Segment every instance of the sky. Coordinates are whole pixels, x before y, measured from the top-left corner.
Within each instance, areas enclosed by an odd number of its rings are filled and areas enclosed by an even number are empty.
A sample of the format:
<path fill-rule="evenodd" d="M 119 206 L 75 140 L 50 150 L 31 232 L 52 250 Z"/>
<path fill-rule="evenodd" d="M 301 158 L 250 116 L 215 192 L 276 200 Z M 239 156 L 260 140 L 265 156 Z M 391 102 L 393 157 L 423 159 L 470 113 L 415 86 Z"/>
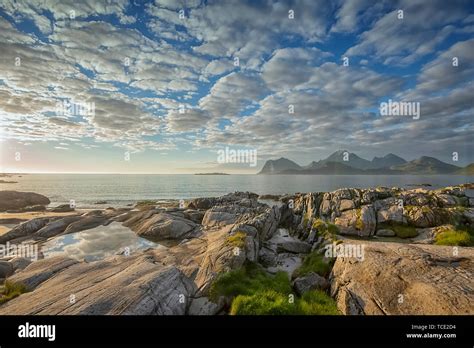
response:
<path fill-rule="evenodd" d="M 302 165 L 321 159 L 340 149 L 346 149 L 368 159 L 393 152 L 409 161 L 426 154 L 459 166 L 474 162 L 474 84 L 474 2 L 458 0 L 247 1 L 97 0 L 1 0 L 0 6 L 0 172 L 123 173 L 193 173 L 202 172 L 255 173 L 268 159 L 289 158 Z M 258 156 L 257 168 L 248 163 L 221 163 L 219 153 L 226 151 L 251 151 Z M 389 101 L 419 105 L 419 116 L 380 113 L 380 105 Z M 453 163 L 454 151 L 458 161 Z"/>

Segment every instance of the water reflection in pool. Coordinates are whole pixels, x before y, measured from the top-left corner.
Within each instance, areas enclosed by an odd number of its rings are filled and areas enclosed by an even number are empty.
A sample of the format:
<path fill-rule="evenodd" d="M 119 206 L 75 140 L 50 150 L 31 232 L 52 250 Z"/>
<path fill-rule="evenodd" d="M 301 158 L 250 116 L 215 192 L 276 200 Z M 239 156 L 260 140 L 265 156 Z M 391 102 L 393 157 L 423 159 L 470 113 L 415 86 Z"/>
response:
<path fill-rule="evenodd" d="M 79 232 L 56 237 L 46 242 L 41 248 L 45 258 L 61 255 L 71 257 L 79 260 L 92 261 L 99 260 L 111 255 L 129 252 L 131 255 L 135 251 L 149 248 L 164 247 L 136 235 L 133 231 L 117 222 L 113 222 L 107 226 L 101 226 L 91 229 Z"/>

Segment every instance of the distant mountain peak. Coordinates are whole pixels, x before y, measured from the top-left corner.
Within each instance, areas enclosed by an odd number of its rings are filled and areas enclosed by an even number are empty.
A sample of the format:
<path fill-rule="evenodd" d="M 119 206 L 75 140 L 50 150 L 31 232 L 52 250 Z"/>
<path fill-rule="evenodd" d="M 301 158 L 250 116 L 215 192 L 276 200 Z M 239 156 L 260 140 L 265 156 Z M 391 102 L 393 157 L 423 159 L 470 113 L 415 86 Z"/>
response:
<path fill-rule="evenodd" d="M 298 164 L 286 158 L 282 157 L 276 160 L 267 160 L 267 161 L 263 167 L 259 174 L 276 174 L 283 171 L 288 170 L 298 170 L 302 169 Z"/>
<path fill-rule="evenodd" d="M 450 164 L 429 156 L 422 156 L 419 158 L 408 162 L 404 159 L 392 153 L 387 154 L 382 157 L 375 156 L 371 161 L 367 160 L 345 150 L 338 150 L 326 158 L 318 161 L 312 161 L 309 165 L 302 167 L 293 161 L 283 157 L 276 160 L 268 160 L 263 167 L 259 174 L 453 174 L 457 173 L 461 174 L 472 173 L 474 169 L 473 163 L 464 168 Z M 342 156 L 347 153 L 348 157 Z"/>

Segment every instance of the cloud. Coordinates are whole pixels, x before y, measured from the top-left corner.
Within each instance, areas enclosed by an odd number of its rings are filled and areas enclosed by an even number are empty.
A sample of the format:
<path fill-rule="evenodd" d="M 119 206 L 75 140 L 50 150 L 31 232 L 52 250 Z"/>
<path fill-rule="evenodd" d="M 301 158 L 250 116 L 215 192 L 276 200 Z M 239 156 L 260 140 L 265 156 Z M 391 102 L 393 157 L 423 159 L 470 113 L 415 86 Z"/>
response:
<path fill-rule="evenodd" d="M 197 7 L 195 2 L 185 7 L 159 4 L 148 8 L 148 12 L 153 16 L 168 24 L 168 26 L 180 25 L 185 27 L 187 34 L 201 42 L 194 47 L 195 52 L 218 57 L 239 57 L 243 67 L 256 68 L 262 63 L 262 56 L 279 45 L 279 36 L 295 37 L 299 36 L 311 42 L 321 41 L 326 35 L 328 30 L 329 16 L 334 7 L 327 2 L 318 0 L 309 2 L 305 1 L 293 1 L 286 3 L 266 1 L 257 3 L 252 1 L 209 1 L 206 6 Z M 185 8 L 186 18 L 180 19 L 178 13 L 181 8 Z M 294 14 L 294 19 L 289 18 L 290 9 Z"/>
<path fill-rule="evenodd" d="M 210 114 L 214 119 L 231 118 L 237 117 L 244 109 L 247 105 L 258 102 L 268 91 L 264 82 L 260 76 L 256 74 L 246 74 L 238 72 L 233 72 L 220 78 L 212 87 L 209 94 L 202 98 L 199 102 L 199 107 Z"/>
<path fill-rule="evenodd" d="M 362 33 L 359 39 L 359 43 L 347 50 L 345 56 L 359 56 L 374 55 L 377 60 L 387 65 L 407 65 L 432 52 L 450 35 L 456 30 L 453 24 L 464 20 L 468 15 L 465 10 L 466 0 L 455 0 L 448 2 L 441 0 L 430 1 L 429 7 L 424 0 L 403 1 L 399 2 L 397 8 L 386 14 L 375 23 L 372 28 Z M 403 10 L 403 19 L 398 18 L 398 10 Z"/>
<path fill-rule="evenodd" d="M 210 115 L 205 111 L 195 108 L 189 109 L 184 109 L 182 114 L 177 110 L 170 110 L 168 114 L 167 120 L 171 131 L 187 131 L 198 130 L 206 127 L 207 122 L 211 119 Z"/>
<path fill-rule="evenodd" d="M 332 55 L 328 52 L 324 52 L 316 48 L 285 48 L 276 50 L 268 61 L 264 65 L 262 69 L 263 73 L 263 78 L 269 87 L 273 90 L 281 90 L 293 88 L 306 82 L 310 79 L 315 69 L 314 68 L 316 64 L 321 64 L 324 60 Z"/>
<path fill-rule="evenodd" d="M 53 25 L 48 17 L 43 13 L 47 12 L 51 13 L 55 20 L 62 20 L 73 21 L 77 19 L 102 15 L 116 14 L 122 22 L 131 23 L 133 18 L 124 14 L 129 0 L 100 1 L 90 0 L 74 1 L 76 0 L 31 0 L 25 1 L 5 0 L 0 3 L 1 8 L 12 16 L 17 20 L 28 19 L 32 20 L 40 31 L 44 34 L 51 34 L 53 30 Z"/>
<path fill-rule="evenodd" d="M 447 50 L 439 54 L 437 58 L 424 65 L 418 78 L 418 90 L 439 91 L 472 81 L 474 77 L 474 39 L 469 40 L 456 43 Z"/>

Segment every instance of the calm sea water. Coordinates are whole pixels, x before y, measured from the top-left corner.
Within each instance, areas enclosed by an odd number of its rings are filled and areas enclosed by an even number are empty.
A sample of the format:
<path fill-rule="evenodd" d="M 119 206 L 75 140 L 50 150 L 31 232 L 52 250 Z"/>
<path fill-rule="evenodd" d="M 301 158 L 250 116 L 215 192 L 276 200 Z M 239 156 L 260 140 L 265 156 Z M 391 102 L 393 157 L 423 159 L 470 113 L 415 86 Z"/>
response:
<path fill-rule="evenodd" d="M 0 184 L 0 190 L 11 190 L 35 192 L 45 195 L 52 201 L 52 205 L 67 203 L 72 199 L 76 201 L 76 205 L 83 208 L 100 207 L 104 205 L 95 205 L 96 201 L 107 201 L 106 206 L 121 206 L 141 200 L 182 199 L 201 197 L 219 196 L 236 191 L 250 191 L 259 194 L 291 194 L 297 192 L 307 192 L 330 191 L 344 187 L 366 188 L 375 186 L 400 187 L 407 187 L 411 184 L 431 184 L 435 188 L 464 183 L 474 182 L 474 176 L 465 176 L 441 175 L 425 176 L 413 175 L 397 176 L 341 175 L 337 176 L 301 175 L 277 175 L 273 176 L 243 175 L 208 176 L 192 175 L 106 175 L 72 174 L 31 174 L 1 179 L 19 181 L 14 184 Z"/>

